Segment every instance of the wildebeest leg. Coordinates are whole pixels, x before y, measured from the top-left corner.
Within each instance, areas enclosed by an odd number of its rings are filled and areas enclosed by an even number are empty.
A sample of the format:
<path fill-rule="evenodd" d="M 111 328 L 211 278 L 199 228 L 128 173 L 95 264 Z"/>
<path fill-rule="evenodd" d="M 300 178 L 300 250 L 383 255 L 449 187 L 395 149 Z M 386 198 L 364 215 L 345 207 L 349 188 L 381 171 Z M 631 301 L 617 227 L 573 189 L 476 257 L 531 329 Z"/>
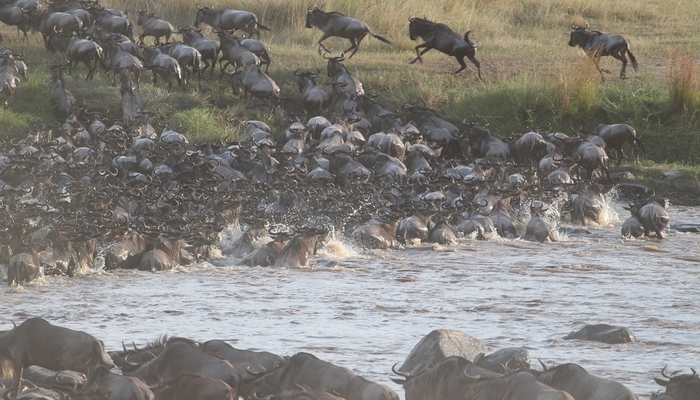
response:
<path fill-rule="evenodd" d="M 426 43 L 428 42 L 415 46 L 415 48 L 417 56 L 416 58 L 409 62 L 409 64 L 413 64 L 417 61 L 421 61 L 422 62 L 421 56 L 427 52 L 428 51 L 432 49 L 433 48 Z M 418 48 L 422 48 L 424 47 L 426 48 L 419 52 Z"/>
<path fill-rule="evenodd" d="M 624 153 L 622 148 L 620 148 L 617 150 L 618 156 L 617 165 L 619 166 L 624 158 Z"/>
<path fill-rule="evenodd" d="M 626 67 L 628 62 L 627 57 L 623 54 L 625 53 L 616 53 L 611 55 L 622 62 L 622 66 L 620 74 L 620 79 L 625 79 L 626 77 Z"/>
<path fill-rule="evenodd" d="M 477 70 L 478 78 L 481 79 L 480 66 L 480 62 L 472 55 L 467 55 L 467 56 L 472 63 L 477 67 Z"/>
<path fill-rule="evenodd" d="M 594 59 L 594 64 L 596 68 L 599 72 L 601 76 L 602 81 L 605 81 L 605 77 L 603 71 L 600 67 L 599 65 L 601 57 L 597 56 L 595 56 Z"/>
<path fill-rule="evenodd" d="M 330 53 L 330 50 L 321 43 L 332 35 L 324 33 L 317 43 L 318 43 L 318 51 L 320 55 L 321 53 L 322 48 L 325 51 Z"/>
<path fill-rule="evenodd" d="M 460 65 L 462 67 L 453 73 L 456 74 L 460 72 L 465 69 L 467 68 L 466 64 L 464 60 L 464 56 L 454 56 Z"/>
<path fill-rule="evenodd" d="M 359 43 L 356 42 L 355 39 L 350 39 L 352 46 L 342 52 L 344 53 L 348 53 L 351 49 L 352 51 L 347 58 L 349 59 L 350 58 L 356 53 L 359 48 Z"/>
<path fill-rule="evenodd" d="M 344 51 L 344 53 L 346 53 L 350 50 L 354 48 L 354 49 L 350 55 L 349 55 L 348 59 L 352 57 L 359 49 L 359 46 L 361 42 L 366 35 L 366 33 L 359 36 L 349 39 L 352 45 L 351 47 Z"/>

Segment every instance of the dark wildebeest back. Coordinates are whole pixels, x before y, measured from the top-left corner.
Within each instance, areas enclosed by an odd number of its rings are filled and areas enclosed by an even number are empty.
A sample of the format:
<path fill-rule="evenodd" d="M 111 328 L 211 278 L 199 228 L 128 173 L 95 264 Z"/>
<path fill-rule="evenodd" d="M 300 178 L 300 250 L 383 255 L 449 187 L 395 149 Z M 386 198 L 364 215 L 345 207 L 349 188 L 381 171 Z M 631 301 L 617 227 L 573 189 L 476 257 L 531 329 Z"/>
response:
<path fill-rule="evenodd" d="M 233 389 L 225 382 L 221 380 L 208 377 L 192 375 L 187 375 L 178 379 L 176 383 L 165 387 L 155 392 L 155 400 L 190 400 L 195 399 L 218 400 L 235 400 Z"/>
<path fill-rule="evenodd" d="M 569 393 L 555 389 L 539 381 L 529 372 L 522 371 L 514 374 L 493 378 L 481 378 L 476 380 L 471 384 L 467 386 L 467 390 L 459 397 L 464 400 L 500 400 L 504 399 L 513 400 L 576 400 Z"/>
<path fill-rule="evenodd" d="M 576 400 L 636 400 L 639 398 L 626 387 L 620 383 L 612 380 L 595 376 L 589 373 L 582 367 L 576 364 L 568 363 L 556 366 L 545 370 L 535 375 L 539 381 L 556 389 L 565 391 L 572 395 Z"/>
<path fill-rule="evenodd" d="M 475 382 L 471 376 L 498 377 L 500 374 L 477 366 L 462 356 L 450 356 L 440 361 L 432 368 L 423 370 L 417 374 L 413 374 L 399 371 L 392 367 L 393 372 L 406 379 L 389 378 L 396 383 L 403 385 L 407 400 L 444 399 L 457 399 L 462 397 L 467 387 Z"/>
<path fill-rule="evenodd" d="M 150 385 L 165 381 L 174 381 L 185 375 L 195 374 L 221 380 L 227 383 L 233 389 L 236 396 L 238 395 L 241 381 L 239 372 L 227 361 L 218 358 L 201 350 L 192 340 L 177 338 L 167 342 L 163 351 L 154 359 L 128 374 L 139 378 Z"/>
<path fill-rule="evenodd" d="M 12 363 L 14 376 L 13 388 L 19 390 L 23 369 L 31 365 L 36 365 L 53 370 L 58 371 L 67 369 L 84 373 L 100 365 L 104 365 L 110 368 L 114 367 L 113 363 L 105 353 L 102 342 L 87 333 L 53 325 L 39 317 L 28 319 L 0 337 L 0 367 L 7 362 Z"/>
<path fill-rule="evenodd" d="M 588 31 L 588 24 L 584 27 L 580 27 L 573 24 L 571 26 L 572 31 L 568 45 L 572 47 L 580 47 L 588 55 L 594 58 L 595 65 L 604 80 L 603 72 L 599 66 L 601 56 L 612 56 L 622 62 L 620 77 L 624 80 L 626 68 L 628 61 L 626 55 L 628 55 L 632 63 L 633 68 L 637 71 L 638 65 L 636 59 L 630 50 L 630 46 L 628 40 L 622 36 L 610 34 L 604 34 L 598 31 Z"/>
<path fill-rule="evenodd" d="M 467 67 L 463 57 L 466 57 L 477 67 L 478 77 L 481 78 L 480 69 L 480 63 L 475 57 L 477 46 L 468 37 L 470 31 L 466 32 L 463 37 L 451 30 L 447 25 L 440 23 L 435 23 L 426 19 L 414 17 L 409 17 L 409 34 L 411 40 L 416 40 L 420 37 L 426 42 L 415 46 L 417 57 L 408 63 L 412 64 L 418 61 L 422 61 L 421 56 L 431 49 L 435 49 L 447 55 L 455 57 L 461 67 L 455 73 L 459 73 Z M 424 49 L 419 51 L 420 47 Z"/>

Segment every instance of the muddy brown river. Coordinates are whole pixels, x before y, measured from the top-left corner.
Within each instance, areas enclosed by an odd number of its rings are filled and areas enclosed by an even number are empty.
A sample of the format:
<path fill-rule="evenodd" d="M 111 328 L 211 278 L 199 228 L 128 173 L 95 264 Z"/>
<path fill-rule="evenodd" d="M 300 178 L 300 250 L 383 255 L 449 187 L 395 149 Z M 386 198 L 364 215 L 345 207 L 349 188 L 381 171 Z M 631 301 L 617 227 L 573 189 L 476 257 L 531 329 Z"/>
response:
<path fill-rule="evenodd" d="M 455 246 L 413 246 L 391 251 L 364 251 L 341 239 L 333 240 L 312 261 L 312 268 L 298 270 L 244 267 L 225 254 L 239 231 L 226 232 L 218 246 L 221 254 L 204 262 L 161 274 L 132 271 L 104 272 L 98 267 L 75 278 L 47 277 L 36 283 L 0 289 L 3 306 L 1 329 L 10 329 L 10 319 L 19 322 L 30 316 L 42 316 L 55 324 L 86 331 L 103 340 L 108 350 L 120 349 L 122 341 L 141 345 L 164 334 L 183 336 L 198 340 L 227 339 L 236 347 L 275 352 L 287 356 L 302 350 L 348 368 L 365 377 L 389 385 L 403 398 L 403 389 L 389 380 L 393 363 L 402 362 L 421 337 L 438 328 L 457 329 L 483 340 L 492 351 L 506 347 L 526 347 L 534 367 L 540 368 L 537 358 L 550 365 L 575 361 L 594 374 L 622 382 L 643 399 L 661 388 L 653 380 L 665 365 L 671 371 L 700 367 L 700 234 L 667 231 L 667 240 L 645 239 L 623 240 L 619 228 L 627 214 L 618 203 L 612 204 L 607 225 L 588 227 L 590 234 L 567 234 L 561 242 L 547 243 L 499 239 L 480 241 L 464 238 Z M 587 323 L 607 323 L 629 327 L 639 340 L 635 343 L 618 345 L 562 339 L 565 335 Z M 700 209 L 670 206 L 671 223 L 700 223 Z"/>

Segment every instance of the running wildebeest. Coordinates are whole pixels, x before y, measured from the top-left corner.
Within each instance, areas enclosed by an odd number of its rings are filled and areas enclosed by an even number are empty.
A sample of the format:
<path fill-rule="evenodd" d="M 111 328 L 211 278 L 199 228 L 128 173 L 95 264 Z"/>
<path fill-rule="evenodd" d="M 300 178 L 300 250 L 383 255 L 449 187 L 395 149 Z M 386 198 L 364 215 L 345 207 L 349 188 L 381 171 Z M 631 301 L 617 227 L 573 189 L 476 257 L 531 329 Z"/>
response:
<path fill-rule="evenodd" d="M 260 39 L 260 32 L 258 28 L 269 31 L 269 28 L 259 23 L 256 15 L 247 11 L 234 10 L 227 7 L 212 8 L 208 7 L 197 6 L 196 20 L 193 26 L 198 27 L 203 23 L 209 25 L 214 29 L 219 31 L 238 30 L 244 31 L 247 35 L 251 37 L 255 35 Z"/>
<path fill-rule="evenodd" d="M 418 61 L 422 61 L 421 56 L 431 49 L 435 49 L 450 56 L 454 56 L 461 66 L 455 73 L 459 73 L 467 67 L 463 57 L 466 57 L 477 67 L 478 77 L 481 78 L 479 61 L 475 57 L 477 47 L 475 43 L 470 40 L 468 36 L 470 31 L 466 32 L 463 37 L 450 29 L 447 25 L 440 23 L 435 23 L 423 18 L 409 17 L 409 34 L 411 40 L 416 40 L 420 37 L 426 42 L 415 46 L 417 57 L 408 63 L 412 64 Z M 424 48 L 423 50 L 419 51 L 420 48 Z"/>
<path fill-rule="evenodd" d="M 603 71 L 599 66 L 601 56 L 612 56 L 622 62 L 622 66 L 620 74 L 621 80 L 626 77 L 625 72 L 628 61 L 626 55 L 628 55 L 636 72 L 638 65 L 636 59 L 630 50 L 630 45 L 628 40 L 621 35 L 609 34 L 604 34 L 598 31 L 588 31 L 589 26 L 587 22 L 586 27 L 581 27 L 574 24 L 570 25 L 572 30 L 568 46 L 581 48 L 588 56 L 593 57 L 596 67 L 604 80 Z"/>
<path fill-rule="evenodd" d="M 325 12 L 317 7 L 310 7 L 307 12 L 306 27 L 311 28 L 316 27 L 324 32 L 322 36 L 318 41 L 318 51 L 320 55 L 322 49 L 327 52 L 331 52 L 321 43 L 326 39 L 333 36 L 347 39 L 351 42 L 351 46 L 342 53 L 346 53 L 351 50 L 353 50 L 347 58 L 351 58 L 357 51 L 361 42 L 368 33 L 383 42 L 390 44 L 392 43 L 383 37 L 375 34 L 371 32 L 369 26 L 364 22 L 360 20 L 348 17 L 338 12 Z"/>

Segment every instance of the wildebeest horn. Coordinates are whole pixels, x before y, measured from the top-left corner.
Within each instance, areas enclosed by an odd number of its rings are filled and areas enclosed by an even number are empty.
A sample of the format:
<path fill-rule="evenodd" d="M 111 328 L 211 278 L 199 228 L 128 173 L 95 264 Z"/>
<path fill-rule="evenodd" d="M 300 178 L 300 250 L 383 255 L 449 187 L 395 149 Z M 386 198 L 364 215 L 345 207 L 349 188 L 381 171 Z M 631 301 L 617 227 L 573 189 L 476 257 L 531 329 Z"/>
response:
<path fill-rule="evenodd" d="M 548 368 L 547 367 L 542 360 L 538 358 L 538 360 L 542 366 L 543 367 L 543 371 L 546 371 Z"/>
<path fill-rule="evenodd" d="M 205 7 L 203 7 L 198 4 L 197 3 L 196 7 L 199 11 L 200 10 L 204 8 Z"/>
<path fill-rule="evenodd" d="M 665 370 L 667 366 L 667 365 L 662 369 L 661 374 L 663 377 L 668 378 L 670 379 L 671 377 L 665 374 Z M 632 207 L 631 203 L 630 206 L 631 207 Z"/>
<path fill-rule="evenodd" d="M 473 376 L 469 375 L 467 371 L 468 367 L 465 367 L 463 371 L 464 376 L 470 379 L 475 380 L 479 380 L 481 377 L 481 375 L 479 375 Z"/>
<path fill-rule="evenodd" d="M 124 342 L 122 340 L 122 344 L 124 353 L 128 353 L 128 351 L 125 346 Z"/>
<path fill-rule="evenodd" d="M 393 372 L 397 375 L 398 375 L 402 376 L 406 378 L 410 378 L 412 374 L 399 371 L 396 369 L 396 365 L 398 365 L 398 363 L 397 363 L 392 366 L 392 372 Z"/>
<path fill-rule="evenodd" d="M 586 24 L 585 30 L 588 30 L 589 28 L 589 24 L 587 21 Z"/>
<path fill-rule="evenodd" d="M 580 28 L 580 27 L 572 23 L 571 25 L 571 29 L 574 30 L 576 30 Z"/>
<path fill-rule="evenodd" d="M 693 373 L 693 376 L 697 377 L 698 375 L 698 374 L 692 367 L 690 368 Z"/>

